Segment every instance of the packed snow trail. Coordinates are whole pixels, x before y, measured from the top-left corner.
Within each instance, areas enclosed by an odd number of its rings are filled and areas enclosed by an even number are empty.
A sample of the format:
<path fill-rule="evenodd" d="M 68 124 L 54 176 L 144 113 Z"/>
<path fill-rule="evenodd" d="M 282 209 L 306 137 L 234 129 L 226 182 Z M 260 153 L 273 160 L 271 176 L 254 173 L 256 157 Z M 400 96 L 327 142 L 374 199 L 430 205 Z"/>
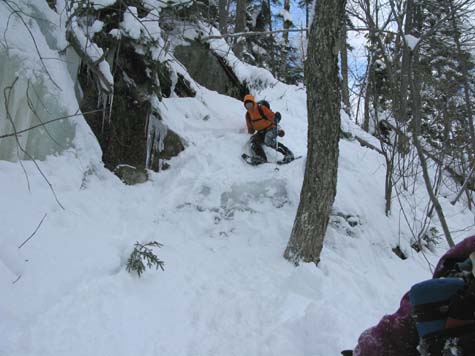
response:
<path fill-rule="evenodd" d="M 152 180 L 142 185 L 125 186 L 113 174 L 98 165 L 85 176 L 87 158 L 72 151 L 40 163 L 65 207 L 64 212 L 55 202 L 48 187 L 30 162 L 25 163 L 31 183 L 31 193 L 27 188 L 21 166 L 0 160 L 0 217 L 0 287 L 2 294 L 0 301 L 0 356 L 71 356 L 190 355 L 329 356 L 354 345 L 359 334 L 383 315 L 396 309 L 401 295 L 412 283 L 429 277 L 430 271 L 423 257 L 414 253 L 404 262 L 390 251 L 399 243 L 410 255 L 408 230 L 400 223 L 398 208 L 389 219 L 384 214 L 384 161 L 378 154 L 349 141 L 341 140 L 337 198 L 320 265 L 293 266 L 282 258 L 289 237 L 298 203 L 306 159 L 298 160 L 275 171 L 273 165 L 250 167 L 239 158 L 249 137 L 245 129 L 244 108 L 240 101 L 202 89 L 195 98 L 164 98 L 162 111 L 167 124 L 186 139 L 186 150 L 170 162 L 171 169 L 152 175 Z M 267 99 L 274 110 L 282 112 L 282 125 L 286 132 L 283 142 L 298 156 L 306 153 L 306 97 L 302 88 L 280 84 L 256 94 L 257 99 Z M 125 265 L 135 242 L 155 241 L 165 245 L 156 253 L 165 263 L 165 271 L 148 271 L 140 278 L 126 272 Z M 468 226 L 470 217 L 455 207 L 444 204 L 452 226 Z M 45 213 L 46 219 L 34 237 L 22 248 L 17 248 L 33 231 Z M 446 247 L 443 243 L 436 254 L 428 254 L 428 259 L 434 262 Z M 458 241 L 467 234 L 458 233 Z"/>

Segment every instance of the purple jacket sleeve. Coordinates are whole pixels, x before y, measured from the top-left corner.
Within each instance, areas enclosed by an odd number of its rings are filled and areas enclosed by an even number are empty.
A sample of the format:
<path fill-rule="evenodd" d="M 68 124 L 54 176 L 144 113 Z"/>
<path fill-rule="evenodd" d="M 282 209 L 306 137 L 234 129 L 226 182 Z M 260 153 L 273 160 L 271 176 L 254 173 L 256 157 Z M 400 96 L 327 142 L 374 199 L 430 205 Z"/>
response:
<path fill-rule="evenodd" d="M 357 347 L 354 352 L 354 356 L 418 356 L 419 354 L 416 349 L 418 342 L 418 336 L 415 324 L 410 316 L 411 308 L 407 292 L 402 299 L 399 308 L 394 314 L 384 316 L 376 326 L 366 330 L 359 338 Z"/>
<path fill-rule="evenodd" d="M 406 293 L 401 300 L 400 307 L 394 314 L 384 316 L 377 325 L 363 332 L 359 338 L 358 343 L 354 351 L 354 356 L 418 356 L 419 354 L 416 349 L 419 339 L 415 324 L 410 315 L 411 307 L 409 300 L 408 293 Z M 448 251 L 440 260 L 434 272 L 434 279 L 442 276 L 451 265 L 449 261 L 463 261 L 468 258 L 471 252 L 475 251 L 475 235 L 464 240 Z"/>

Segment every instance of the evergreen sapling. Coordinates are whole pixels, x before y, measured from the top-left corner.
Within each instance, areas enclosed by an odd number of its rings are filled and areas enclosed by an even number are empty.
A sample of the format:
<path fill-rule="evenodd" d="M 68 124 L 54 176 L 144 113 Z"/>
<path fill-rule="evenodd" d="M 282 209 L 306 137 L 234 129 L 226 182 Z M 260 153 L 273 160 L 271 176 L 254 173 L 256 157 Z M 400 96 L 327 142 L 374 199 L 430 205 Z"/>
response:
<path fill-rule="evenodd" d="M 162 261 L 154 254 L 153 249 L 155 247 L 159 248 L 163 246 L 163 245 L 155 241 L 144 244 L 137 242 L 135 244 L 134 249 L 129 258 L 127 264 L 126 268 L 128 272 L 134 271 L 138 273 L 139 278 L 146 269 L 147 266 L 150 270 L 154 265 L 157 271 L 160 267 L 164 272 L 164 262 Z"/>

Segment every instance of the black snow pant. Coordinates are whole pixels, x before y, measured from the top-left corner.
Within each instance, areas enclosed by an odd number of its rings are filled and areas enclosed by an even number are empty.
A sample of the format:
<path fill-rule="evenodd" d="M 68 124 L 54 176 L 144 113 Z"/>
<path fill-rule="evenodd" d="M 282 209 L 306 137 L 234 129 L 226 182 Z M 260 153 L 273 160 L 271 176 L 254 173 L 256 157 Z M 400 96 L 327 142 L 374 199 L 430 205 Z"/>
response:
<path fill-rule="evenodd" d="M 286 157 L 294 154 L 289 150 L 286 146 L 279 142 L 278 142 L 276 146 L 277 130 L 275 129 L 268 129 L 270 130 L 260 131 L 251 136 L 250 141 L 250 147 L 252 156 L 262 160 L 263 162 L 267 162 L 267 158 L 262 145 L 265 145 L 274 149 L 275 149 Z"/>

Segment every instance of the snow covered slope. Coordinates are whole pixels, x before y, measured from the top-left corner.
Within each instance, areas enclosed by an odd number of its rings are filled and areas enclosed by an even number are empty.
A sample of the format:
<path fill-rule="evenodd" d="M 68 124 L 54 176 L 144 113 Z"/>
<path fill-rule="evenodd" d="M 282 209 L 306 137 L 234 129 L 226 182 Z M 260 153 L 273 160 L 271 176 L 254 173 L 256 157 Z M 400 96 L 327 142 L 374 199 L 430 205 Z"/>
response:
<path fill-rule="evenodd" d="M 383 315 L 396 309 L 401 294 L 413 283 L 430 276 L 429 262 L 434 262 L 447 248 L 442 243 L 435 252 L 418 255 L 409 248 L 411 235 L 396 203 L 391 217 L 384 216 L 384 160 L 375 152 L 361 147 L 354 141 L 341 141 L 337 198 L 320 265 L 293 266 L 282 258 L 290 233 L 299 200 L 305 158 L 275 169 L 273 163 L 253 168 L 240 160 L 248 139 L 242 102 L 196 86 L 197 98 L 169 98 L 157 105 L 168 125 L 186 140 L 187 149 L 171 161 L 171 169 L 152 175 L 150 182 L 135 186 L 125 186 L 99 163 L 100 148 L 82 117 L 50 127 L 50 132 L 62 140 L 58 145 L 49 141 L 47 131 L 37 130 L 21 137 L 26 148 L 40 148 L 37 159 L 58 151 L 62 154 L 37 162 L 54 188 L 62 209 L 32 161 L 24 161 L 27 177 L 19 163 L 0 161 L 0 356 L 186 356 L 330 356 L 354 345 L 359 334 Z M 39 62 L 31 37 L 23 24 L 5 11 L 7 4 L 0 4 L 0 29 L 12 47 L 0 49 L 0 87 L 10 86 L 19 78 L 12 92 L 11 111 L 18 130 L 30 127 L 38 118 L 27 114 L 25 92 L 32 88 L 33 107 L 45 104 L 44 119 L 74 114 L 78 106 L 74 89 L 78 59 L 71 55 L 67 62 L 55 57 L 67 45 L 60 16 L 35 0 L 21 0 L 24 9 L 52 20 L 49 27 L 32 17 L 29 21 L 45 63 Z M 306 96 L 304 88 L 275 83 L 267 71 L 244 65 L 231 55 L 229 63 L 241 79 L 259 76 L 261 92 L 253 92 L 258 99 L 267 99 L 283 115 L 284 143 L 298 155 L 306 155 Z M 165 245 L 156 252 L 165 263 L 165 271 L 148 271 L 140 278 L 125 271 L 126 262 L 136 242 L 157 241 Z M 458 240 L 468 235 L 474 216 L 442 201 Z M 407 201 L 410 223 L 424 209 L 425 189 L 418 185 Z M 0 159 L 20 159 L 14 140 L 0 141 Z M 399 245 L 409 257 L 403 262 L 391 250 Z M 49 87 L 45 67 L 62 90 Z M 360 131 L 347 118 L 343 120 L 345 131 Z M 0 114 L 0 135 L 11 126 Z M 213 50 L 221 50 L 225 42 L 216 40 L 211 43 Z M 274 152 L 268 151 L 270 161 L 278 158 Z"/>
<path fill-rule="evenodd" d="M 248 166 L 239 159 L 247 140 L 242 103 L 202 88 L 196 98 L 165 98 L 162 108 L 170 126 L 187 140 L 187 149 L 172 161 L 171 169 L 152 176 L 152 181 L 136 186 L 125 186 L 111 173 L 99 166 L 85 173 L 87 158 L 68 152 L 39 163 L 52 183 L 65 211 L 59 207 L 45 182 L 30 162 L 25 162 L 31 186 L 29 193 L 20 164 L 0 161 L 0 316 L 0 355 L 5 356 L 205 355 L 320 356 L 337 355 L 340 349 L 352 347 L 363 329 L 375 323 L 381 315 L 396 309 L 401 294 L 413 283 L 430 276 L 430 270 L 425 259 L 408 248 L 409 258 L 404 262 L 390 251 L 399 243 L 406 249 L 410 235 L 395 206 L 392 218 L 384 216 L 384 161 L 376 152 L 361 147 L 355 142 L 341 141 L 337 200 L 320 265 L 293 266 L 282 258 L 298 204 L 305 159 L 298 160 L 275 171 L 272 164 L 255 167 Z M 306 154 L 306 97 L 302 88 L 278 84 L 255 95 L 270 101 L 273 108 L 281 112 L 286 135 L 283 140 L 297 154 Z M 164 244 L 157 255 L 166 262 L 165 271 L 148 271 L 140 278 L 125 271 L 125 265 L 134 243 L 154 240 Z M 469 225 L 473 216 L 445 203 L 453 230 Z M 45 218 L 37 233 L 21 248 L 17 248 L 35 229 L 46 213 Z M 442 243 L 435 254 L 425 253 L 432 263 L 447 247 Z M 459 232 L 458 240 L 469 232 Z"/>

